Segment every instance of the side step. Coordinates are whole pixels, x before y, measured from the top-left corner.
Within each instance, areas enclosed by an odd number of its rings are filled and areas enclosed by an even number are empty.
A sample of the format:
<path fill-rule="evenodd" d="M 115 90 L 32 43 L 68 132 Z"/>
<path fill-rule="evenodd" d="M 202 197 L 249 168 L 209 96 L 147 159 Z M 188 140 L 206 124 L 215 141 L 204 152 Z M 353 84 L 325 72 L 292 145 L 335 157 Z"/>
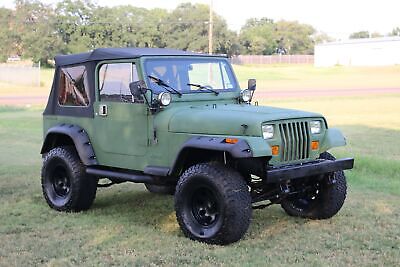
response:
<path fill-rule="evenodd" d="M 86 169 L 86 173 L 91 175 L 98 176 L 104 178 L 114 179 L 122 182 L 127 181 L 137 183 L 141 183 L 156 184 L 157 182 L 156 177 L 147 175 L 123 171 L 107 170 L 91 167 L 87 167 Z"/>

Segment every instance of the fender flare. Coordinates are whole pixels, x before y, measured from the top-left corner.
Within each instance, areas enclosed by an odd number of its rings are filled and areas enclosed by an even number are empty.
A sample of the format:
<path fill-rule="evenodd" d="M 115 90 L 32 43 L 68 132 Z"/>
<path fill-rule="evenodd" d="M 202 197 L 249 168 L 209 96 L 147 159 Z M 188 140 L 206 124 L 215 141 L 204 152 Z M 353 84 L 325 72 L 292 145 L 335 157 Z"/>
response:
<path fill-rule="evenodd" d="M 43 144 L 41 150 L 41 154 L 47 153 L 49 151 L 53 148 L 57 138 L 61 135 L 68 136 L 73 142 L 80 158 L 84 165 L 88 166 L 93 165 L 98 165 L 97 159 L 93 148 L 88 135 L 84 129 L 76 125 L 63 123 L 58 125 L 51 127 L 46 133 Z"/>
<path fill-rule="evenodd" d="M 191 138 L 184 142 L 177 155 L 172 165 L 172 167 L 169 173 L 170 175 L 174 173 L 178 170 L 180 165 L 183 160 L 187 155 L 187 152 L 191 149 L 209 150 L 213 151 L 226 152 L 230 154 L 234 158 L 249 158 L 253 157 L 252 151 L 247 141 L 242 139 L 238 139 L 238 142 L 234 144 L 228 143 L 225 142 L 225 137 L 200 136 L 196 136 Z"/>

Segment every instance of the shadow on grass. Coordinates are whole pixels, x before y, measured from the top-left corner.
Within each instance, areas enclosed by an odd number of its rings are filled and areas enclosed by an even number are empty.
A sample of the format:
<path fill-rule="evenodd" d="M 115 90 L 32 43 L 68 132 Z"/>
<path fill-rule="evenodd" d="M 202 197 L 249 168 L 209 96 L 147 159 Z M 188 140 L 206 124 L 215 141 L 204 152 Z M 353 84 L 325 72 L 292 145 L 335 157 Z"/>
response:
<path fill-rule="evenodd" d="M 137 190 L 118 192 L 112 190 L 105 192 L 100 191 L 92 207 L 89 212 L 105 225 L 108 224 L 125 224 L 125 223 L 152 229 L 162 235 L 177 236 L 183 236 L 176 220 L 174 206 L 174 196 L 153 194 L 145 191 L 138 190 L 139 185 L 132 185 Z M 278 236 L 287 230 L 287 226 L 294 223 L 299 226 L 305 224 L 308 220 L 301 219 L 288 216 L 278 205 L 274 205 L 265 209 L 259 210 L 253 210 L 253 215 L 251 224 L 247 235 L 250 239 L 269 238 Z"/>

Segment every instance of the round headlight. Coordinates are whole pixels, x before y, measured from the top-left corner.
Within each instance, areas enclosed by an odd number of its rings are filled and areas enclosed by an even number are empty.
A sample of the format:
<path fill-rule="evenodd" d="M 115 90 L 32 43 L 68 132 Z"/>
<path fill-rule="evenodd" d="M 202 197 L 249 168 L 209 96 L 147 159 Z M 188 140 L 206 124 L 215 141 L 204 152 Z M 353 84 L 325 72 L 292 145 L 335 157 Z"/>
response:
<path fill-rule="evenodd" d="M 168 106 L 171 102 L 172 98 L 170 93 L 168 92 L 161 92 L 158 96 L 158 100 L 161 105 L 164 106 Z"/>
<path fill-rule="evenodd" d="M 321 122 L 319 121 L 311 121 L 310 124 L 310 130 L 312 134 L 317 134 L 321 133 Z"/>
<path fill-rule="evenodd" d="M 269 139 L 273 138 L 274 134 L 274 126 L 272 125 L 264 125 L 262 126 L 262 130 L 263 138 L 265 139 Z"/>
<path fill-rule="evenodd" d="M 247 102 L 251 101 L 252 95 L 251 91 L 247 89 L 245 89 L 241 91 L 241 98 L 243 102 Z"/>

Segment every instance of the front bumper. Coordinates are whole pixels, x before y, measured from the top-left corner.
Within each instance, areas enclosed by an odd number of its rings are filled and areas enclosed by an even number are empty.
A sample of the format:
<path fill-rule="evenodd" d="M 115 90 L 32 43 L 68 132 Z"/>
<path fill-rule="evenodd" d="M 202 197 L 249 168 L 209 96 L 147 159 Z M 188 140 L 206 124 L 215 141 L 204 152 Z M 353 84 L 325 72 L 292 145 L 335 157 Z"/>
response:
<path fill-rule="evenodd" d="M 352 169 L 354 164 L 354 158 L 343 158 L 345 159 L 329 160 L 320 160 L 304 163 L 283 166 L 274 168 L 267 170 L 267 183 L 277 183 L 288 180 L 305 177 L 312 176 L 320 175 L 337 171 L 349 169 Z"/>

